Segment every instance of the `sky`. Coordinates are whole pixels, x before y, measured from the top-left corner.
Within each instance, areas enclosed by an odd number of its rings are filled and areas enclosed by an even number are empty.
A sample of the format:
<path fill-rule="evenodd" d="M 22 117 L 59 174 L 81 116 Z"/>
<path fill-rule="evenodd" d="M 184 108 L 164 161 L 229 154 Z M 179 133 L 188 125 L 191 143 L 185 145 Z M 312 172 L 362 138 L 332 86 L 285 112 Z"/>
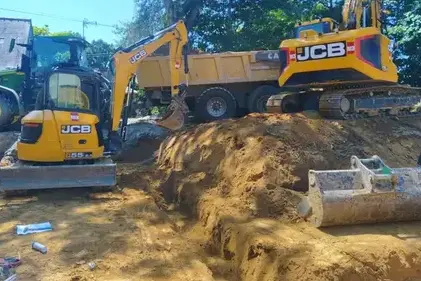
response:
<path fill-rule="evenodd" d="M 73 31 L 82 34 L 83 28 L 82 20 L 86 19 L 100 24 L 113 26 L 122 22 L 130 21 L 134 13 L 134 0 L 0 0 L 0 17 L 19 18 L 31 19 L 33 25 L 38 26 L 48 25 L 51 32 L 66 31 Z M 85 30 L 85 38 L 89 41 L 100 39 L 110 43 L 114 43 L 120 37 L 113 33 L 114 29 L 113 27 L 89 25 Z"/>

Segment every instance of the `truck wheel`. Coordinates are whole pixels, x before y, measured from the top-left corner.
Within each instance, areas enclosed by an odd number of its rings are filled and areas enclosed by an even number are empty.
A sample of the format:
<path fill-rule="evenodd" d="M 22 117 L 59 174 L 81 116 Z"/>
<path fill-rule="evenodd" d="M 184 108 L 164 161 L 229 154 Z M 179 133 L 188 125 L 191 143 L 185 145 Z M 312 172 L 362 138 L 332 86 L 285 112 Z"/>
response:
<path fill-rule="evenodd" d="M 232 94 L 227 90 L 223 88 L 217 87 L 206 89 L 200 96 L 197 101 L 195 109 L 195 113 L 196 117 L 202 121 L 212 121 L 231 118 L 236 115 L 236 111 L 237 105 L 236 100 Z"/>
<path fill-rule="evenodd" d="M 0 95 L 0 129 L 2 130 L 9 125 L 12 120 L 12 117 L 13 113 L 12 108 L 10 104 L 10 101 L 2 95 Z"/>
<path fill-rule="evenodd" d="M 266 104 L 270 96 L 275 95 L 279 93 L 280 89 L 276 87 L 268 85 L 263 85 L 254 90 L 251 94 L 248 99 L 248 109 L 250 113 L 254 113 L 255 112 L 259 113 L 263 113 L 267 111 L 266 108 Z"/>

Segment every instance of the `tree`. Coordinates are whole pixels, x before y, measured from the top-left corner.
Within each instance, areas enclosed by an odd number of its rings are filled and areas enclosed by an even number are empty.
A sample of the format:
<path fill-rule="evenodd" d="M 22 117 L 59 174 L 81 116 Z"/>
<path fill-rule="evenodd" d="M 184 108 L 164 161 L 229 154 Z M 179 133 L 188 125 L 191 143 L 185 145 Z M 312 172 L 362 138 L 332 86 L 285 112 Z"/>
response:
<path fill-rule="evenodd" d="M 390 29 L 390 35 L 394 37 L 399 47 L 395 51 L 395 61 L 399 67 L 400 77 L 400 81 L 417 86 L 421 86 L 421 69 L 418 64 L 421 60 L 421 3 L 413 3 L 412 7 L 404 7 L 400 9 L 402 11 L 402 15 L 395 15 L 396 25 Z"/>
<path fill-rule="evenodd" d="M 280 0 L 205 0 L 201 13 L 197 19 L 197 23 L 191 30 L 193 34 L 191 39 L 196 47 L 209 51 L 226 51 L 230 50 L 235 51 L 257 49 L 269 49 L 278 48 L 280 41 L 291 36 L 295 23 L 301 20 L 307 20 L 311 18 L 314 8 L 318 1 L 310 0 L 301 1 L 295 0 L 286 1 Z"/>
<path fill-rule="evenodd" d="M 48 36 L 50 33 L 48 25 L 45 25 L 42 27 L 33 26 L 33 32 L 35 36 Z"/>
<path fill-rule="evenodd" d="M 55 32 L 51 32 L 48 25 L 45 25 L 41 27 L 33 26 L 33 32 L 35 36 L 71 36 L 82 37 L 79 33 L 71 31 L 65 31 Z"/>
<path fill-rule="evenodd" d="M 115 31 L 116 34 L 122 34 L 119 44 L 125 46 L 131 44 L 140 39 L 150 35 L 176 22 L 177 20 L 184 19 L 189 30 L 194 24 L 204 0 L 134 0 L 135 4 L 135 13 L 133 18 L 131 21 L 122 23 Z"/>
<path fill-rule="evenodd" d="M 160 30 L 164 27 L 164 23 L 163 19 L 165 15 L 164 11 L 164 7 L 162 1 L 152 0 L 135 0 L 135 14 L 132 21 L 122 23 L 115 31 L 116 34 L 120 34 L 121 36 L 119 44 L 123 46 L 127 46 L 135 42 Z"/>
<path fill-rule="evenodd" d="M 101 40 L 93 40 L 90 45 L 90 46 L 87 50 L 87 56 L 89 64 L 92 68 L 96 68 L 102 70 L 107 68 L 107 64 L 114 53 L 115 52 L 115 48 L 113 45 L 106 42 L 100 39 Z"/>

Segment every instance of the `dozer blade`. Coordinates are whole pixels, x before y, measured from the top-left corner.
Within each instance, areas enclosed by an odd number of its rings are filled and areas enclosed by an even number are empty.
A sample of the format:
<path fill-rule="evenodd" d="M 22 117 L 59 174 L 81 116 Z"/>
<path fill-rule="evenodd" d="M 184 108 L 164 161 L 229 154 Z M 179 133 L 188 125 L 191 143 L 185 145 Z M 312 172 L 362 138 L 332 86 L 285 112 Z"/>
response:
<path fill-rule="evenodd" d="M 377 156 L 363 160 L 353 155 L 351 159 L 351 170 L 345 170 L 309 171 L 309 192 L 307 198 L 303 199 L 299 205 L 298 210 L 302 217 L 307 219 L 316 227 L 399 221 L 421 220 L 421 168 L 399 168 L 391 169 Z"/>
<path fill-rule="evenodd" d="M 173 97 L 171 103 L 168 107 L 166 112 L 161 119 L 156 121 L 156 124 L 171 130 L 174 131 L 181 129 L 187 121 L 188 117 L 187 115 L 189 111 L 188 107 L 184 100 L 186 93 L 185 91 L 177 96 Z"/>
<path fill-rule="evenodd" d="M 116 185 L 116 165 L 110 160 L 104 160 L 95 164 L 83 165 L 60 165 L 38 166 L 33 166 L 17 163 L 12 166 L 0 168 L 0 191 L 6 191 L 24 190 L 45 189 L 69 188 L 86 187 L 108 187 Z"/>

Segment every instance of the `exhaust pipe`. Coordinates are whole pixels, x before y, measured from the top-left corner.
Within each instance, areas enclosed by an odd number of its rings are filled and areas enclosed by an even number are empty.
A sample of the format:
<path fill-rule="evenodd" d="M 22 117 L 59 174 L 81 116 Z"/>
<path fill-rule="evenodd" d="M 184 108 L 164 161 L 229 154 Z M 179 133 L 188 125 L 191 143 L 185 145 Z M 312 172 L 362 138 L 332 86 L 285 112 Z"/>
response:
<path fill-rule="evenodd" d="M 309 180 L 309 192 L 307 197 L 301 201 L 298 207 L 299 214 L 318 228 L 327 226 L 360 224 L 399 221 L 421 220 L 421 167 L 409 168 L 389 168 L 378 155 L 367 159 L 361 159 L 352 155 L 351 162 L 351 168 L 347 170 L 330 170 L 322 171 L 310 170 L 308 174 Z"/>

